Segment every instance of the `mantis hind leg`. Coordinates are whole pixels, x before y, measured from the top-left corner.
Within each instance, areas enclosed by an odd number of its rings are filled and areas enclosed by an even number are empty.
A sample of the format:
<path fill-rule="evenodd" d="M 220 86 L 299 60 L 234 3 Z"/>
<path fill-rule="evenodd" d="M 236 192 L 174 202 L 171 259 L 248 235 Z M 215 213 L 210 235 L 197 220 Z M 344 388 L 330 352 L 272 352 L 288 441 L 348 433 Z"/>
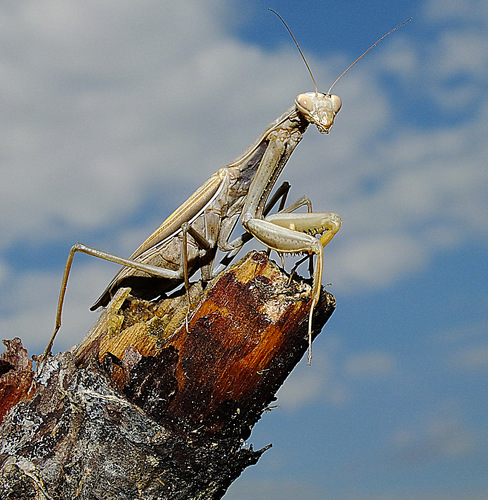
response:
<path fill-rule="evenodd" d="M 152 265 L 136 260 L 126 259 L 86 245 L 82 243 L 76 243 L 70 250 L 65 267 L 60 290 L 56 316 L 55 328 L 53 333 L 40 360 L 44 360 L 51 351 L 54 341 L 61 326 L 62 312 L 70 273 L 74 257 L 77 252 L 83 253 L 134 269 L 145 272 L 153 276 L 171 280 L 178 280 L 183 277 L 187 291 L 189 286 L 188 253 L 188 249 L 187 232 L 191 235 L 199 246 L 201 248 L 206 251 L 212 247 L 211 243 L 189 224 L 185 223 L 182 227 L 182 250 L 181 248 L 182 261 L 180 270 L 173 270 L 162 267 Z"/>

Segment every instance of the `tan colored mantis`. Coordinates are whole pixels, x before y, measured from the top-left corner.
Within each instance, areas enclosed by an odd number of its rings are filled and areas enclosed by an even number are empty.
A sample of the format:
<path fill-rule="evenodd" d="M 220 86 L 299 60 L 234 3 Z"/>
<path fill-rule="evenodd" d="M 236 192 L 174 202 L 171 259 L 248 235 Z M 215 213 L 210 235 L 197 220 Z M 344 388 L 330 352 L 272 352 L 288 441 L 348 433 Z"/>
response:
<path fill-rule="evenodd" d="M 250 236 L 245 234 L 231 241 L 231 235 L 239 218 L 245 230 L 266 246 L 280 253 L 316 255 L 308 327 L 309 345 L 308 364 L 311 360 L 312 316 L 320 296 L 323 267 L 323 249 L 341 228 L 341 218 L 333 212 L 312 212 L 310 200 L 305 196 L 275 214 L 266 215 L 281 197 L 283 203 L 289 186 L 285 182 L 268 204 L 271 192 L 282 170 L 310 124 L 315 125 L 321 134 L 328 134 L 343 103 L 338 96 L 329 94 L 332 88 L 346 72 L 379 42 L 408 21 L 396 27 L 377 41 L 340 75 L 325 94 L 319 93 L 311 72 L 298 44 L 283 19 L 273 11 L 282 21 L 292 37 L 309 71 L 315 86 L 315 91 L 300 94 L 296 97 L 294 105 L 269 125 L 251 146 L 240 156 L 214 174 L 152 233 L 131 256 L 127 259 L 78 243 L 71 248 L 64 271 L 57 309 L 55 330 L 46 348 L 43 358 L 49 354 L 61 323 L 62 310 L 71 266 L 76 252 L 86 253 L 124 266 L 115 276 L 91 309 L 107 305 L 113 295 L 120 287 L 129 286 L 137 296 L 138 292 L 146 298 L 153 298 L 174 289 L 184 281 L 188 293 L 189 278 L 200 269 L 202 280 L 207 281 L 215 276 L 214 265 L 217 250 L 230 253 L 226 260 L 231 260 Z M 307 204 L 308 213 L 293 213 L 297 208 Z"/>

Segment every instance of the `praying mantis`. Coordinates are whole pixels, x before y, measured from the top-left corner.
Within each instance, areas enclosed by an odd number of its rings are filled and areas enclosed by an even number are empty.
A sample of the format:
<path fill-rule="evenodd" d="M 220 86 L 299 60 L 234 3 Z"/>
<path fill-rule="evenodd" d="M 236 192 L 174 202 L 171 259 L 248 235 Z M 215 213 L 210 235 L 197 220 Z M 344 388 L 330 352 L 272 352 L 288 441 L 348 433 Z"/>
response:
<path fill-rule="evenodd" d="M 342 222 L 340 216 L 331 212 L 313 212 L 310 200 L 305 196 L 286 207 L 282 206 L 290 186 L 285 182 L 270 200 L 271 192 L 278 178 L 309 125 L 315 125 L 320 133 L 328 134 L 342 105 L 340 97 L 330 93 L 333 87 L 351 67 L 384 38 L 410 20 L 389 31 L 358 58 L 338 77 L 325 94 L 318 92 L 314 77 L 298 44 L 290 30 L 280 15 L 272 11 L 280 18 L 296 44 L 315 85 L 315 91 L 299 94 L 290 108 L 268 126 L 250 147 L 232 162 L 217 171 L 159 226 L 128 259 L 78 243 L 71 248 L 64 271 L 59 297 L 54 332 L 42 357 L 48 356 L 61 325 L 61 318 L 68 280 L 74 256 L 79 251 L 123 266 L 91 308 L 93 310 L 108 304 L 114 294 L 120 287 L 129 286 L 135 295 L 139 291 L 147 298 L 153 298 L 173 290 L 184 282 L 190 308 L 189 278 L 200 269 L 202 281 L 210 281 L 221 269 L 213 269 L 217 251 L 230 252 L 223 261 L 230 261 L 249 238 L 253 237 L 279 254 L 289 253 L 316 256 L 313 275 L 308 327 L 308 364 L 311 364 L 312 316 L 320 297 L 323 268 L 324 248 L 338 232 Z M 231 235 L 239 219 L 246 233 L 232 240 Z M 273 215 L 268 212 L 281 198 L 280 210 Z M 307 206 L 307 213 L 295 213 L 300 206 Z"/>

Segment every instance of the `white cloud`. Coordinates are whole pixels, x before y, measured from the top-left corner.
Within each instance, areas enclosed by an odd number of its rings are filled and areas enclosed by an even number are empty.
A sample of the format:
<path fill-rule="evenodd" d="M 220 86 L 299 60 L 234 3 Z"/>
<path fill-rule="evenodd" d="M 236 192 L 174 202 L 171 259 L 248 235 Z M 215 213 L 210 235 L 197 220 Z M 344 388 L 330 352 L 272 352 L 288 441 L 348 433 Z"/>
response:
<path fill-rule="evenodd" d="M 439 56 L 438 65 L 432 69 L 439 77 L 443 78 L 450 77 L 462 74 L 471 77 L 476 77 L 479 73 L 480 68 L 486 67 L 488 60 L 488 40 L 483 32 L 464 31 L 451 31 L 442 36 L 439 42 L 437 49 Z"/>
<path fill-rule="evenodd" d="M 353 237 L 349 238 L 348 245 L 341 245 L 338 251 L 331 252 L 327 260 L 333 263 L 333 281 L 338 291 L 348 291 L 389 286 L 397 279 L 404 275 L 421 268 L 425 263 L 426 254 L 421 244 L 401 234 L 373 234 L 366 238 L 357 239 Z"/>
<path fill-rule="evenodd" d="M 394 356 L 384 351 L 367 351 L 349 355 L 345 353 L 343 342 L 329 332 L 325 334 L 325 338 L 319 338 L 319 344 L 315 341 L 313 353 L 312 368 L 303 363 L 297 365 L 277 394 L 279 407 L 284 411 L 294 411 L 310 403 L 319 401 L 328 406 L 335 407 L 343 407 L 351 403 L 354 397 L 358 381 L 373 381 L 388 380 L 398 372 L 398 364 Z"/>
<path fill-rule="evenodd" d="M 61 283 L 61 272 L 33 272 L 22 274 L 9 282 L 9 293 L 2 294 L 2 314 L 0 314 L 0 330 L 2 338 L 9 338 L 20 337 L 30 354 L 40 354 L 47 344 L 54 329 L 58 296 Z M 89 308 L 95 300 L 97 291 L 101 292 L 106 283 L 116 271 L 116 266 L 108 267 L 101 261 L 87 259 L 85 263 L 75 262 L 68 286 L 65 305 L 62 318 L 62 326 L 58 333 L 57 339 L 54 345 L 53 352 L 63 351 L 80 342 L 88 330 L 95 322 L 99 313 L 90 313 Z"/>
<path fill-rule="evenodd" d="M 470 372 L 488 370 L 488 324 L 486 320 L 482 320 L 471 324 L 466 323 L 442 330 L 433 339 L 434 347 L 439 353 L 444 366 L 450 373 L 454 373 L 458 376 Z M 476 306 L 482 310 L 486 309 L 488 297 L 484 294 L 480 294 Z"/>
<path fill-rule="evenodd" d="M 428 21 L 433 22 L 441 22 L 452 21 L 470 23 L 483 20 L 483 18 L 488 18 L 488 9 L 485 0 L 467 0 L 461 3 L 454 0 L 430 0 L 424 3 L 423 14 Z"/>
<path fill-rule="evenodd" d="M 359 378 L 363 380 L 370 378 L 379 378 L 388 377 L 395 373 L 397 368 L 395 359 L 391 354 L 384 352 L 377 351 L 375 352 L 365 352 L 349 356 L 345 363 L 344 367 L 346 375 L 353 378 Z"/>
<path fill-rule="evenodd" d="M 279 405 L 283 411 L 294 411 L 314 401 L 322 400 L 325 404 L 336 407 L 344 405 L 349 399 L 349 390 L 341 379 L 340 368 L 334 360 L 334 356 L 339 348 L 339 342 L 332 336 L 328 336 L 324 341 L 326 347 L 321 347 L 320 351 L 316 348 L 313 352 L 312 368 L 306 364 L 304 360 L 295 368 L 277 394 Z"/>
<path fill-rule="evenodd" d="M 471 370 L 488 369 L 488 344 L 483 344 L 481 345 L 473 345 L 459 350 L 452 358 L 451 363 L 455 368 L 459 368 L 465 370 Z"/>
<path fill-rule="evenodd" d="M 82 226 L 102 226 L 133 210 L 145 194 L 151 176 L 165 174 L 159 165 L 166 163 L 166 178 L 174 176 L 183 171 L 176 155 L 190 146 L 198 159 L 198 140 L 194 144 L 185 133 L 183 119 L 191 116 L 196 100 L 206 97 L 207 87 L 203 92 L 195 80 L 195 61 L 219 34 L 209 9 L 215 2 L 202 9 L 195 1 L 188 17 L 182 17 L 187 9 L 167 2 L 148 2 L 145 9 L 130 4 L 64 3 L 62 9 L 57 2 L 39 2 L 24 2 L 14 7 L 3 6 L 2 18 L 11 26 L 3 32 L 0 86 L 3 121 L 0 125 L 5 143 L 2 149 L 2 165 L 6 174 L 2 183 L 0 207 L 12 214 L 2 234 L 2 242 L 7 245 L 15 238 L 35 238 L 59 235 L 59 220 Z M 174 146 L 167 163 L 162 153 L 171 150 L 170 143 Z M 193 20 L 192 30 L 180 29 Z M 157 37 L 161 25 L 165 25 L 164 35 Z M 205 44 L 194 43 L 200 38 L 205 40 Z"/>
<path fill-rule="evenodd" d="M 407 463 L 418 462 L 440 458 L 453 459 L 462 458 L 470 455 L 478 449 L 480 437 L 467 427 L 465 423 L 458 418 L 451 416 L 427 418 L 414 427 L 406 427 L 397 431 L 392 435 L 391 443 L 397 454 L 398 458 Z"/>
<path fill-rule="evenodd" d="M 0 287 L 1 287 L 7 284 L 7 281 L 10 277 L 8 267 L 1 259 L 0 261 Z"/>
<path fill-rule="evenodd" d="M 482 341 L 486 338 L 488 330 L 488 323 L 486 320 L 482 320 L 474 323 L 465 323 L 453 326 L 447 329 L 443 329 L 439 334 L 435 336 L 434 341 L 442 345 L 460 344 L 464 345 L 469 342 L 481 340 Z M 477 306 L 483 309 L 488 306 L 488 297 L 485 293 L 479 296 L 479 300 Z"/>

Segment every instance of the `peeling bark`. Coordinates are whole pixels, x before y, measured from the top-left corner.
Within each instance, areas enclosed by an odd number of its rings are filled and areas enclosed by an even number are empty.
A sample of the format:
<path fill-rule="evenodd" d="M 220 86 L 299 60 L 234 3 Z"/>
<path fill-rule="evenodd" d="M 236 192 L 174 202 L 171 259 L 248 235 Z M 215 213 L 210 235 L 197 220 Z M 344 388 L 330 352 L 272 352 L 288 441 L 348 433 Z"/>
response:
<path fill-rule="evenodd" d="M 262 253 L 252 252 L 202 289 L 201 283 L 194 283 L 190 290 L 192 309 L 186 326 L 187 300 L 185 295 L 149 302 L 131 297 L 128 289 L 120 289 L 82 342 L 68 351 L 49 358 L 33 379 L 29 365 L 29 383 L 15 403 L 7 408 L 0 429 L 0 498 L 164 499 L 219 499 L 245 468 L 256 463 L 267 447 L 257 451 L 244 445 L 254 425 L 272 401 L 276 392 L 308 347 L 307 335 L 310 287 L 299 280 L 291 280 Z M 318 333 L 334 310 L 335 298 L 323 290 L 314 317 L 314 330 Z M 15 354 L 22 351 L 21 343 L 2 359 L 10 365 L 0 379 L 0 391 L 5 377 L 21 376 Z"/>

